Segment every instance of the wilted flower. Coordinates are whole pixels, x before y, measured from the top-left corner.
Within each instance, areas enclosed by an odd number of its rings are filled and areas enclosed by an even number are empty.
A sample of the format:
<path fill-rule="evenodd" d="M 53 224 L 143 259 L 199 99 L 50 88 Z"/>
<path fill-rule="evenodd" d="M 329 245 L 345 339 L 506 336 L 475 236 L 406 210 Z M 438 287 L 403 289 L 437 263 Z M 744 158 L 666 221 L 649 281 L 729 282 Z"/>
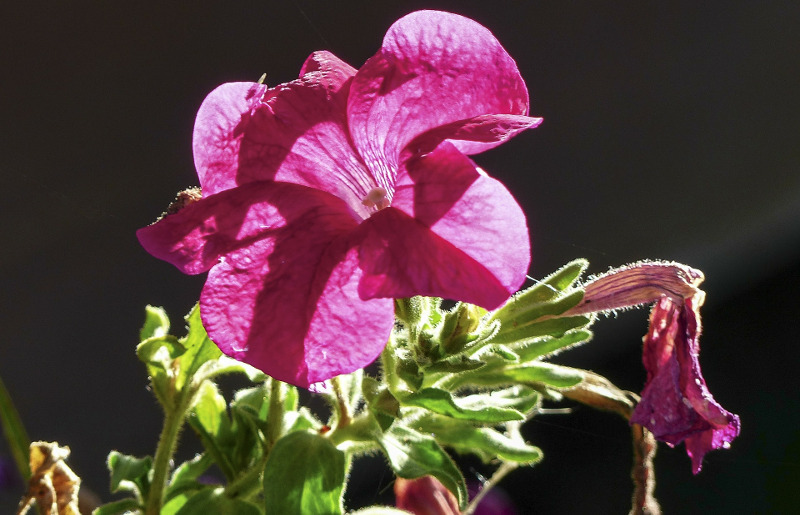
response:
<path fill-rule="evenodd" d="M 228 83 L 210 93 L 197 114 L 193 147 L 203 197 L 138 232 L 139 241 L 152 254 L 191 274 L 210 271 L 200 299 L 202 320 L 212 340 L 227 354 L 258 367 L 277 379 L 304 386 L 361 368 L 381 352 L 393 325 L 393 298 L 421 295 L 446 297 L 494 309 L 522 284 L 530 261 L 530 246 L 524 214 L 504 186 L 481 171 L 467 156 L 493 147 L 542 120 L 528 117 L 528 94 L 515 63 L 488 30 L 469 19 L 446 13 L 422 10 L 402 18 L 388 30 L 381 50 L 357 71 L 328 52 L 316 52 L 307 59 L 297 80 L 270 89 L 258 83 Z"/>
<path fill-rule="evenodd" d="M 585 285 L 585 298 L 574 308 L 568 311 L 567 315 L 612 310 L 656 302 L 651 313 L 649 330 L 643 341 L 643 362 L 648 374 L 646 384 L 630 421 L 645 427 L 658 439 L 672 446 L 684 441 L 695 474 L 701 470 L 703 456 L 710 450 L 729 447 L 730 442 L 740 433 L 740 417 L 723 409 L 712 397 L 701 374 L 699 363 L 699 339 L 701 328 L 699 309 L 704 299 L 704 292 L 698 288 L 704 277 L 701 272 L 685 265 L 667 262 L 643 262 L 615 270 L 596 278 Z"/>
<path fill-rule="evenodd" d="M 740 429 L 740 418 L 724 409 L 712 398 L 701 373 L 698 359 L 699 351 L 700 322 L 699 309 L 704 297 L 701 292 L 680 303 L 664 296 L 653 308 L 648 332 L 644 339 L 643 362 L 648 373 L 647 382 L 630 422 L 647 427 L 656 438 L 673 446 L 683 441 L 695 474 L 701 470 L 703 457 L 710 450 L 729 447 L 731 441 L 738 436 Z"/>

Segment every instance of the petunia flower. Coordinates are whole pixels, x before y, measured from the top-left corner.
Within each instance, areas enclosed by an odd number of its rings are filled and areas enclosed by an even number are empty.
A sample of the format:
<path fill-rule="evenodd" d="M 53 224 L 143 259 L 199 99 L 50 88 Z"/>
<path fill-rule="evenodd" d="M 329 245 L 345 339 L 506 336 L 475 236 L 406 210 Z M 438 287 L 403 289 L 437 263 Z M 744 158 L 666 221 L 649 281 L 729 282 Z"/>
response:
<path fill-rule="evenodd" d="M 682 264 L 671 262 L 642 262 L 615 270 L 592 280 L 584 286 L 585 294 L 581 302 L 565 314 L 572 315 L 628 308 L 637 305 L 654 303 L 647 335 L 643 339 L 643 361 L 647 374 L 647 380 L 630 422 L 644 426 L 658 439 L 672 446 L 684 441 L 695 475 L 701 470 L 703 457 L 710 450 L 729 447 L 740 431 L 740 417 L 723 409 L 711 396 L 701 372 L 699 362 L 701 324 L 699 309 L 706 295 L 698 287 L 704 279 L 702 272 Z"/>
<path fill-rule="evenodd" d="M 507 189 L 476 166 L 467 156 L 492 148 L 523 130 L 537 126 L 542 119 L 528 117 L 528 92 L 514 62 L 489 31 L 472 20 L 444 12 L 419 11 L 400 19 L 387 31 L 381 50 L 357 71 L 328 52 L 312 53 L 301 69 L 299 79 L 270 88 L 258 83 L 227 83 L 214 90 L 202 104 L 195 123 L 193 150 L 203 196 L 198 200 L 185 196 L 182 208 L 136 233 L 145 250 L 190 274 L 209 273 L 200 298 L 201 317 L 210 337 L 226 354 L 258 367 L 273 377 L 302 387 L 367 366 L 381 352 L 393 327 L 393 299 L 417 295 L 440 296 L 495 309 L 522 284 L 530 262 L 530 246 L 525 216 Z"/>
<path fill-rule="evenodd" d="M 653 308 L 648 332 L 644 339 L 643 362 L 647 371 L 647 382 L 630 421 L 648 428 L 657 439 L 673 446 L 683 441 L 695 475 L 701 470 L 703 457 L 710 450 L 729 447 L 740 431 L 740 421 L 738 416 L 727 411 L 714 400 L 701 373 L 698 359 L 699 351 L 699 336 L 701 331 L 699 311 L 704 296 L 701 292 L 680 303 L 668 297 L 662 298 Z"/>

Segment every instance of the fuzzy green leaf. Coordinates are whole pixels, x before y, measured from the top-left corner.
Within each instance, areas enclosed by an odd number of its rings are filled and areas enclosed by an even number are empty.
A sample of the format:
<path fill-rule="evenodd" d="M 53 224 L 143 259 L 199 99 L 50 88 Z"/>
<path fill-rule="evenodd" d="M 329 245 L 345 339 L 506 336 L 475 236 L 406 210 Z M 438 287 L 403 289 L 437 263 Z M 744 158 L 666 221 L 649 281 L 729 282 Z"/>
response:
<path fill-rule="evenodd" d="M 517 420 L 524 420 L 524 416 L 516 410 L 502 407 L 495 404 L 482 404 L 474 398 L 479 397 L 483 400 L 489 400 L 489 395 L 475 396 L 470 396 L 463 399 L 454 398 L 449 392 L 434 388 L 426 388 L 405 397 L 401 401 L 403 405 L 415 406 L 457 419 L 473 421 L 479 423 L 498 423 Z"/>
<path fill-rule="evenodd" d="M 170 324 L 169 318 L 163 308 L 148 305 L 145 309 L 146 313 L 145 322 L 140 331 L 140 341 L 143 341 L 153 337 L 162 337 L 169 334 Z"/>
<path fill-rule="evenodd" d="M 422 418 L 415 423 L 415 428 L 422 432 L 435 434 L 436 440 L 462 454 L 474 454 L 478 456 L 485 462 L 489 462 L 499 458 L 506 461 L 511 461 L 521 464 L 533 464 L 542 459 L 542 453 L 537 447 L 529 445 L 520 439 L 511 438 L 491 428 L 480 428 L 464 421 L 455 420 L 437 415 L 431 415 Z"/>
<path fill-rule="evenodd" d="M 343 512 L 342 498 L 346 474 L 346 463 L 345 454 L 334 447 L 329 440 L 316 434 L 305 432 L 295 432 L 280 438 L 271 451 L 265 467 L 263 479 L 266 513 L 280 515 L 286 514 L 323 515 L 339 514 Z"/>
<path fill-rule="evenodd" d="M 434 476 L 449 490 L 455 494 L 458 499 L 461 510 L 465 509 L 467 501 L 467 493 L 464 479 L 460 471 L 448 454 L 443 450 L 433 437 L 400 425 L 395 424 L 387 431 L 382 434 L 378 442 L 386 455 L 395 474 L 400 477 L 408 479 L 413 479 L 428 475 Z"/>
<path fill-rule="evenodd" d="M 116 451 L 110 451 L 107 461 L 107 465 L 110 472 L 110 491 L 114 493 L 122 491 L 128 491 L 133 492 L 140 501 L 146 498 L 149 492 L 149 473 L 152 467 L 152 459 L 149 455 L 141 458 L 125 455 Z"/>
<path fill-rule="evenodd" d="M 187 491 L 197 490 L 205 486 L 197 481 L 197 478 L 201 476 L 213 463 L 210 455 L 204 453 L 196 456 L 191 460 L 184 462 L 174 470 L 164 497 L 167 502 L 177 495 L 189 495 Z"/>

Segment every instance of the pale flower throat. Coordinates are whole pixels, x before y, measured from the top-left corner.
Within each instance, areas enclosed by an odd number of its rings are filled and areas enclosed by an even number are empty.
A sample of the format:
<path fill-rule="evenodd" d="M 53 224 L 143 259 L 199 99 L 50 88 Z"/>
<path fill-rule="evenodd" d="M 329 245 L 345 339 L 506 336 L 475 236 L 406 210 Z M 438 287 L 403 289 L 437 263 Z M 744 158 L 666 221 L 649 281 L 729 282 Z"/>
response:
<path fill-rule="evenodd" d="M 368 208 L 374 208 L 379 211 L 389 206 L 390 202 L 387 191 L 383 188 L 379 187 L 375 187 L 366 195 L 362 201 L 362 204 Z"/>

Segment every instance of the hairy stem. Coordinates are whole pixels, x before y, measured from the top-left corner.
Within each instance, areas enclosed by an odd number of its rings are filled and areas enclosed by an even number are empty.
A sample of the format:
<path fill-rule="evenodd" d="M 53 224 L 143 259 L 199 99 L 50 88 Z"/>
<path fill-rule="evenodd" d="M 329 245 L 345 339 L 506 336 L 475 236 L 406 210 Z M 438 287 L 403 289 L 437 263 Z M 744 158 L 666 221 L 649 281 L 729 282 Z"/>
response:
<path fill-rule="evenodd" d="M 153 462 L 153 475 L 150 490 L 146 500 L 145 515 L 158 515 L 161 510 L 164 492 L 170 467 L 171 460 L 177 446 L 178 436 L 182 427 L 188 405 L 186 399 L 192 396 L 183 395 L 175 410 L 169 410 L 166 414 Z"/>

